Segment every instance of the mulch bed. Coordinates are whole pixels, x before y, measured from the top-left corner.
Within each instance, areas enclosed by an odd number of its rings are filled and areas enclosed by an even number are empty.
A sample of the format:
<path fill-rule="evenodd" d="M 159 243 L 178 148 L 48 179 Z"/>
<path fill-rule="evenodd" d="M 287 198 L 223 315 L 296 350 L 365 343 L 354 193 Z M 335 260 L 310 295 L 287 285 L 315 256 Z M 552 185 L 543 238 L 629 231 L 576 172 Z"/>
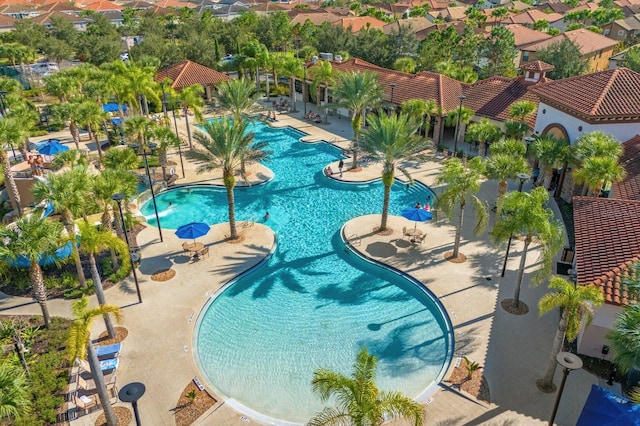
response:
<path fill-rule="evenodd" d="M 125 407 L 114 407 L 113 409 L 116 416 L 118 425 L 129 425 L 133 419 L 133 415 L 131 410 Z M 95 426 L 107 426 L 106 419 L 104 413 L 102 413 L 95 422 Z"/>
<path fill-rule="evenodd" d="M 245 241 L 245 237 L 243 235 L 239 235 L 236 239 L 231 239 L 228 237 L 226 237 L 225 242 L 231 244 L 237 244 L 241 243 Z"/>
<path fill-rule="evenodd" d="M 173 410 L 175 414 L 175 421 L 177 426 L 187 426 L 193 424 L 197 419 L 217 402 L 214 398 L 213 398 L 205 391 L 200 391 L 193 382 L 190 382 L 183 391 L 174 409 Z M 196 396 L 192 403 L 187 395 L 192 391 L 196 392 Z"/>
<path fill-rule="evenodd" d="M 115 327 L 116 335 L 113 339 L 109 339 L 106 331 L 100 334 L 97 342 L 101 345 L 107 345 L 116 343 L 124 341 L 128 335 L 128 330 L 123 327 Z"/>
<path fill-rule="evenodd" d="M 490 393 L 488 385 L 482 373 L 482 369 L 479 369 L 474 372 L 471 379 L 468 378 L 468 374 L 466 368 L 462 365 L 455 368 L 450 377 L 449 381 L 453 386 L 458 387 L 465 392 L 479 400 L 490 402 Z"/>
<path fill-rule="evenodd" d="M 449 251 L 444 254 L 444 259 L 452 263 L 461 263 L 466 262 L 467 258 L 464 254 L 460 253 L 459 253 L 457 257 L 453 258 L 453 251 Z"/>
<path fill-rule="evenodd" d="M 505 299 L 501 301 L 501 305 L 504 310 L 514 315 L 526 315 L 529 311 L 529 307 L 523 302 L 519 300 L 518 308 L 513 308 L 512 303 L 513 299 Z"/>
<path fill-rule="evenodd" d="M 176 276 L 176 271 L 172 269 L 164 269 L 159 271 L 158 271 L 151 275 L 151 277 L 152 281 L 161 282 L 167 281 L 171 279 Z"/>

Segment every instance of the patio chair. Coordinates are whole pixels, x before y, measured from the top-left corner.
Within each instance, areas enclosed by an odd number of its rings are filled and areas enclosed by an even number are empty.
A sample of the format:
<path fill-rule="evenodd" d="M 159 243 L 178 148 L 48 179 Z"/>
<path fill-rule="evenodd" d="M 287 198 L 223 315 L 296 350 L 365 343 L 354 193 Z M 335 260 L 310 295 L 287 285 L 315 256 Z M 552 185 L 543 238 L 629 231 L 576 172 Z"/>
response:
<path fill-rule="evenodd" d="M 421 235 L 414 236 L 411 241 L 414 244 L 421 244 L 426 237 L 426 233 L 425 233 Z"/>
<path fill-rule="evenodd" d="M 95 381 L 92 377 L 83 377 L 82 373 L 77 375 L 77 388 L 88 392 L 85 393 L 90 393 L 96 390 L 96 386 Z M 112 371 L 112 373 L 104 375 L 104 379 L 106 387 L 114 386 L 116 383 L 116 373 Z"/>
<path fill-rule="evenodd" d="M 98 398 L 97 394 L 95 395 L 86 395 L 83 394 L 74 396 L 74 402 L 77 408 L 77 410 L 82 411 L 83 414 L 87 414 L 98 407 Z"/>
<path fill-rule="evenodd" d="M 205 247 L 197 253 L 197 256 L 200 257 L 200 258 L 205 256 L 206 254 L 208 257 L 209 253 L 209 247 Z"/>
<path fill-rule="evenodd" d="M 408 236 L 407 231 L 407 229 L 405 225 L 403 228 L 403 237 Z"/>

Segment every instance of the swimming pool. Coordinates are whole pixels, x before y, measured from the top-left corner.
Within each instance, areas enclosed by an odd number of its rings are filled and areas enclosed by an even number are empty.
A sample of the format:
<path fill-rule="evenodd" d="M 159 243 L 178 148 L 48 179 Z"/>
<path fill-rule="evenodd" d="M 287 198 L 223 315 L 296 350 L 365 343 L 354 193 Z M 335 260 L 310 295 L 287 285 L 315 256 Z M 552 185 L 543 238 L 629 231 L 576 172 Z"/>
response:
<path fill-rule="evenodd" d="M 257 138 L 268 140 L 274 153 L 268 165 L 276 176 L 266 184 L 236 190 L 236 220 L 263 219 L 265 211 L 271 212 L 266 224 L 277 232 L 278 247 L 268 261 L 229 285 L 204 307 L 197 322 L 194 337 L 194 355 L 206 381 L 228 399 L 226 403 L 252 414 L 279 420 L 274 423 L 303 423 L 324 407 L 311 390 L 312 373 L 319 368 L 327 368 L 349 375 L 358 350 L 364 345 L 380 359 L 377 380 L 380 390 L 398 390 L 415 399 L 444 374 L 452 350 L 447 323 L 436 304 L 423 288 L 392 271 L 370 264 L 347 250 L 339 235 L 340 227 L 353 217 L 381 212 L 383 189 L 381 182 L 346 185 L 328 179 L 322 173 L 323 166 L 340 158 L 340 151 L 329 144 L 321 143 L 311 145 L 298 142 L 302 134 L 292 129 L 274 129 L 258 124 L 254 130 Z M 228 221 L 225 189 L 197 186 L 171 190 L 160 194 L 157 201 L 163 228 L 174 229 L 193 220 L 212 224 Z M 391 194 L 391 214 L 399 214 L 401 209 L 427 199 L 431 194 L 428 188 L 419 184 L 410 188 L 396 183 Z M 150 223 L 154 223 L 153 207 L 148 204 L 141 208 Z"/>

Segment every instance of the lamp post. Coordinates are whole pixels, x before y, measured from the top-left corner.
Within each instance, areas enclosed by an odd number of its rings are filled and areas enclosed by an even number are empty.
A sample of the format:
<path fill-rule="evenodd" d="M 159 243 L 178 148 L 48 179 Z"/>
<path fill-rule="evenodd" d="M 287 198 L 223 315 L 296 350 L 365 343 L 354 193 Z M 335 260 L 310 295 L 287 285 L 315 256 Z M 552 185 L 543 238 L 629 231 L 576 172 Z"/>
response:
<path fill-rule="evenodd" d="M 501 275 L 501 277 L 504 277 L 505 272 L 511 245 L 513 235 L 511 234 L 508 241 L 505 257 L 503 264 Z M 528 180 L 531 176 L 529 174 L 523 173 L 519 173 L 516 175 L 520 181 L 519 184 L 518 192 L 521 192 L 524 182 Z"/>
<path fill-rule="evenodd" d="M 141 148 L 143 148 L 142 151 L 146 172 L 149 182 L 150 190 L 151 192 L 155 215 L 158 227 L 160 242 L 163 242 L 163 237 L 158 212 L 154 189 L 153 186 L 153 181 L 150 174 L 146 152 L 146 147 L 143 147 L 139 144 L 135 143 L 130 145 L 136 152 Z M 157 143 L 147 143 L 146 145 L 152 150 L 157 147 Z"/>
<path fill-rule="evenodd" d="M 130 254 L 130 260 L 137 294 L 138 298 L 138 303 L 142 303 L 141 293 L 137 276 L 136 269 L 132 254 L 125 221 L 124 218 L 121 205 L 125 195 L 121 193 L 116 193 L 111 196 L 111 199 L 117 202 L 118 206 L 119 213 L 122 221 L 123 231 L 125 236 L 125 240 Z"/>
<path fill-rule="evenodd" d="M 454 154 L 453 152 L 454 157 L 457 156 L 457 147 L 461 117 L 463 102 L 466 98 L 466 96 L 462 95 L 461 95 L 457 98 L 459 98 L 459 105 L 457 121 L 456 127 L 454 135 Z"/>
<path fill-rule="evenodd" d="M 391 89 L 391 93 L 390 102 L 393 103 L 394 97 L 394 90 L 396 86 L 396 83 L 393 82 L 389 84 L 389 85 Z"/>
<path fill-rule="evenodd" d="M 307 77 L 306 70 L 306 64 L 307 63 L 303 64 L 303 77 L 302 94 L 304 105 L 304 115 L 306 118 L 307 114 L 307 103 L 305 94 L 306 90 L 306 81 Z"/>
<path fill-rule="evenodd" d="M 7 93 L 7 91 L 1 90 L 0 93 L 0 110 L 2 114 L 3 119 L 4 118 L 6 114 L 5 101 L 5 97 Z"/>
<path fill-rule="evenodd" d="M 136 426 L 141 426 L 137 402 L 144 394 L 146 389 L 145 385 L 139 382 L 134 382 L 126 385 L 119 391 L 118 396 L 121 401 L 126 402 L 131 402 L 134 411 L 134 415 L 136 423 Z"/>
<path fill-rule="evenodd" d="M 531 143 L 535 141 L 535 138 L 530 136 L 528 136 L 523 139 L 526 145 L 525 157 L 528 157 Z"/>
<path fill-rule="evenodd" d="M 555 402 L 548 425 L 553 426 L 555 418 L 557 412 L 567 378 L 569 374 L 572 370 L 582 369 L 583 363 L 580 357 L 575 354 L 568 352 L 559 352 L 556 357 L 557 362 L 563 367 L 563 375 L 562 379 Z"/>
<path fill-rule="evenodd" d="M 163 98 L 162 99 L 162 105 L 163 111 L 168 128 L 169 127 L 167 107 L 168 102 L 166 99 L 165 88 L 164 90 L 165 83 L 161 81 L 160 86 L 161 84 Z M 182 178 L 185 178 L 185 173 L 183 160 L 181 148 L 181 141 L 178 145 L 179 156 L 181 165 Z M 175 108 L 173 108 L 172 111 L 176 137 L 179 141 L 179 135 L 176 116 L 175 112 Z"/>

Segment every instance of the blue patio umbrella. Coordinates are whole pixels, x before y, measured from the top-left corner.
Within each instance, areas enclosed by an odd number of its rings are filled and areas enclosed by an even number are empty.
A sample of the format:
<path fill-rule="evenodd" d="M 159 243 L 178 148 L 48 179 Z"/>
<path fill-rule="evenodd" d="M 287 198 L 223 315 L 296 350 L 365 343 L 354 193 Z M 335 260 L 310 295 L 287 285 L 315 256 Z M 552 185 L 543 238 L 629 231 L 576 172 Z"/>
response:
<path fill-rule="evenodd" d="M 417 222 L 424 222 L 432 219 L 433 217 L 432 212 L 419 208 L 406 208 L 401 211 L 401 216 L 408 219 L 416 222 L 414 228 L 414 230 L 417 226 Z"/>
<path fill-rule="evenodd" d="M 175 233 L 179 238 L 186 239 L 195 239 L 202 236 L 206 235 L 210 230 L 210 226 L 204 223 L 200 223 L 194 222 L 182 226 L 177 229 Z"/>
<path fill-rule="evenodd" d="M 59 139 L 49 139 L 45 144 L 37 149 L 38 153 L 45 155 L 55 155 L 62 152 L 68 151 L 70 147 L 60 144 Z"/>
<path fill-rule="evenodd" d="M 103 111 L 106 112 L 117 112 L 118 110 L 118 104 L 116 103 L 108 103 L 103 105 Z M 127 109 L 126 105 L 122 104 L 120 106 L 122 110 L 122 111 L 126 112 L 128 110 Z"/>

